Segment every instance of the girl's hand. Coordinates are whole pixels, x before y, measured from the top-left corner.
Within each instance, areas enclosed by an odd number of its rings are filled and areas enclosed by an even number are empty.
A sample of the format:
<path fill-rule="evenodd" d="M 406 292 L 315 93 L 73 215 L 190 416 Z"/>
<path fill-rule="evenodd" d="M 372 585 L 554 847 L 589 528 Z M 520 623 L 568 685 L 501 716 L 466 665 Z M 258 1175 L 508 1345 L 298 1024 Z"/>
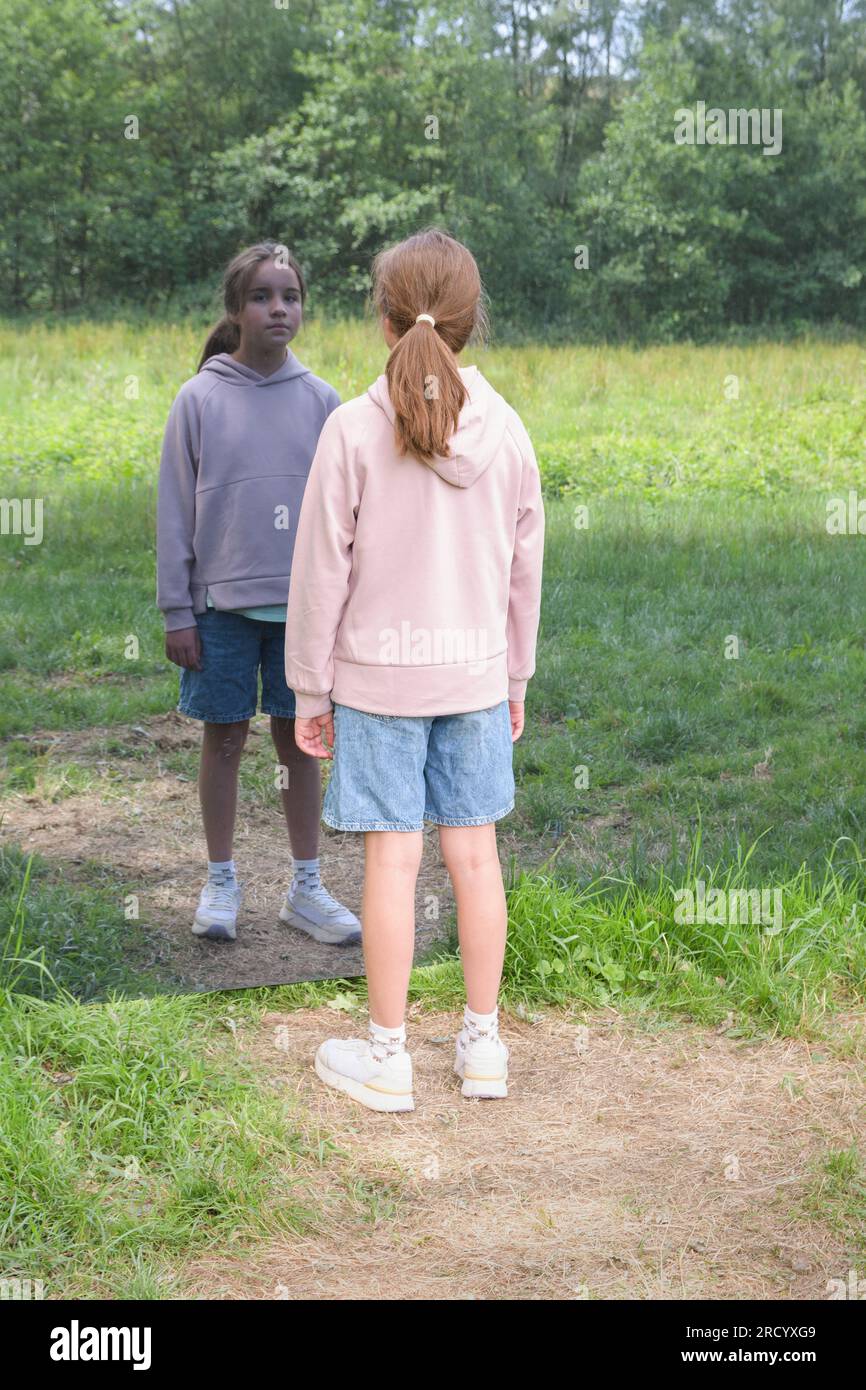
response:
<path fill-rule="evenodd" d="M 201 655 L 201 641 L 198 626 L 167 632 L 165 636 L 165 654 L 171 662 L 185 668 L 198 670 L 202 670 Z"/>
<path fill-rule="evenodd" d="M 524 728 L 524 702 L 515 702 L 509 700 L 509 709 L 511 722 L 512 742 L 516 741 L 520 736 Z"/>
<path fill-rule="evenodd" d="M 334 734 L 333 709 L 327 713 L 309 718 L 294 718 L 295 742 L 302 752 L 313 757 L 328 758 L 333 756 Z M 326 746 L 322 747 L 322 737 Z"/>

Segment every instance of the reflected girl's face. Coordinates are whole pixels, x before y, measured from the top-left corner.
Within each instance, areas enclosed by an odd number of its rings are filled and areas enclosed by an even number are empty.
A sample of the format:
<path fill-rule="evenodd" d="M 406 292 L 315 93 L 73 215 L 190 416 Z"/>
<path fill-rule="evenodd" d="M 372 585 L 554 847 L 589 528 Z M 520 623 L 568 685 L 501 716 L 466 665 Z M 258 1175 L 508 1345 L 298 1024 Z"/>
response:
<path fill-rule="evenodd" d="M 241 314 L 236 317 L 241 333 L 241 348 L 254 353 L 269 355 L 279 346 L 284 346 L 296 336 L 302 321 L 302 305 L 299 281 L 294 269 L 277 265 L 269 258 L 259 263 L 250 280 Z"/>

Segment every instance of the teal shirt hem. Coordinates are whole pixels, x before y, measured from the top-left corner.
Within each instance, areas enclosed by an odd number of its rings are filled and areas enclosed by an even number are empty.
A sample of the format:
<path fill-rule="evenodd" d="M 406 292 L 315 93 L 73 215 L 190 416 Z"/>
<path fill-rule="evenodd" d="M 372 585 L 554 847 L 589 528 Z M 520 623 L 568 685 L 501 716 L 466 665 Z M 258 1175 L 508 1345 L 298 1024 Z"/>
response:
<path fill-rule="evenodd" d="M 230 610 L 256 620 L 286 623 L 287 605 L 270 605 L 236 610 Z M 215 607 L 208 593 L 207 598 L 208 607 Z"/>

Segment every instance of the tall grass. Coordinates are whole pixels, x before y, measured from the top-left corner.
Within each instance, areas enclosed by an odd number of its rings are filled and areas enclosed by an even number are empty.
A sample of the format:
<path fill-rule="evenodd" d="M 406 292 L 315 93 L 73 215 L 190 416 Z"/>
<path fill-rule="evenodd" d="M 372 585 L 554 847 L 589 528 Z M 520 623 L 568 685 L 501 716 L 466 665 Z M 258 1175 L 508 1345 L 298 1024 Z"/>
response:
<path fill-rule="evenodd" d="M 31 983 L 28 978 L 35 973 L 52 987 L 56 986 L 44 961 L 44 948 L 39 948 L 32 954 L 24 954 L 24 943 L 26 915 L 24 905 L 30 879 L 32 860 L 31 855 L 27 860 L 20 886 L 14 899 L 5 937 L 0 938 L 0 1007 L 9 1005 L 23 984 Z M 0 883 L 0 891 L 6 886 Z"/>
<path fill-rule="evenodd" d="M 595 497 L 624 491 L 654 494 L 700 489 L 751 496 L 817 488 L 857 486 L 860 476 L 862 414 L 866 392 L 861 344 L 805 339 L 800 343 L 648 348 L 497 346 L 467 348 L 462 358 L 475 362 L 521 414 L 533 440 L 549 488 L 564 488 Z M 79 479 L 153 478 L 168 408 L 181 382 L 193 375 L 209 324 L 186 318 L 175 324 L 77 323 L 45 328 L 0 321 L 0 404 L 6 442 L 0 454 L 5 486 L 31 487 L 34 476 L 49 481 L 71 468 Z M 374 324 L 358 321 L 330 322 L 322 317 L 307 324 L 292 346 L 303 362 L 337 387 L 344 400 L 361 394 L 384 368 L 386 348 Z"/>
<path fill-rule="evenodd" d="M 263 1085 L 226 1040 L 225 1008 L 189 996 L 86 1006 L 17 1000 L 0 1012 L 0 1270 L 5 1276 L 44 1280 L 46 1297 L 153 1298 L 170 1296 L 176 1285 L 175 1263 L 215 1245 L 313 1230 L 321 1213 L 306 1189 L 305 1174 L 318 1168 L 336 1149 L 309 1125 L 288 1092 L 278 1095 Z"/>
<path fill-rule="evenodd" d="M 702 864 L 700 836 L 696 837 L 685 878 L 674 881 L 660 868 L 654 885 L 647 889 L 625 875 L 603 877 L 579 889 L 566 887 L 544 874 L 521 872 L 510 891 L 504 986 L 511 1004 L 546 1002 L 562 1006 L 578 1001 L 590 1007 L 610 1005 L 716 1024 L 729 1017 L 732 1031 L 757 1034 L 821 1034 L 834 1009 L 863 1005 L 866 969 L 862 859 L 838 868 L 831 853 L 820 876 L 804 866 L 791 875 L 755 876 L 749 850 L 733 865 Z M 694 889 L 697 879 L 726 896 L 716 900 L 722 922 L 677 921 L 676 896 L 682 888 Z M 736 920 L 731 892 L 779 890 L 781 921 Z"/>
<path fill-rule="evenodd" d="M 0 1007 L 18 995 L 33 995 L 45 1000 L 84 1002 L 117 992 L 139 996 L 155 993 L 180 983 L 175 977 L 153 968 L 161 959 L 163 943 L 143 922 L 125 919 L 124 906 L 130 886 L 118 881 L 73 885 L 39 856 L 25 853 L 14 845 L 0 844 Z"/>

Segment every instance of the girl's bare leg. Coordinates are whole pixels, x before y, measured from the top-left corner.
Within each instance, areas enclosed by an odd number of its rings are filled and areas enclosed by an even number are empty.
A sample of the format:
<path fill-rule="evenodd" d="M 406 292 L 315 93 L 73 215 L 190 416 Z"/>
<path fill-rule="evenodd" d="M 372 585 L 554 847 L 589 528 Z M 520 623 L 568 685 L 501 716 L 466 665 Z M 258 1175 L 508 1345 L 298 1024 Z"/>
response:
<path fill-rule="evenodd" d="M 224 862 L 231 860 L 237 801 L 239 763 L 249 728 L 249 719 L 232 723 L 204 723 L 198 786 L 209 861 Z"/>
<path fill-rule="evenodd" d="M 404 1020 L 409 979 L 414 953 L 415 931 L 415 890 L 423 849 L 423 832 L 364 832 L 365 868 L 361 913 L 363 950 L 368 987 L 369 1017 L 384 1028 L 398 1028 Z"/>
<path fill-rule="evenodd" d="M 318 859 L 321 812 L 321 771 L 320 760 L 301 751 L 294 740 L 294 720 L 270 716 L 271 735 L 281 764 L 288 770 L 288 786 L 280 789 L 293 858 L 301 860 Z"/>
<path fill-rule="evenodd" d="M 496 841 L 495 823 L 474 827 L 439 826 L 440 848 L 453 885 L 457 907 L 458 933 L 468 1006 L 474 1013 L 491 1014 L 497 1006 L 506 943 L 507 913 L 505 894 Z"/>

